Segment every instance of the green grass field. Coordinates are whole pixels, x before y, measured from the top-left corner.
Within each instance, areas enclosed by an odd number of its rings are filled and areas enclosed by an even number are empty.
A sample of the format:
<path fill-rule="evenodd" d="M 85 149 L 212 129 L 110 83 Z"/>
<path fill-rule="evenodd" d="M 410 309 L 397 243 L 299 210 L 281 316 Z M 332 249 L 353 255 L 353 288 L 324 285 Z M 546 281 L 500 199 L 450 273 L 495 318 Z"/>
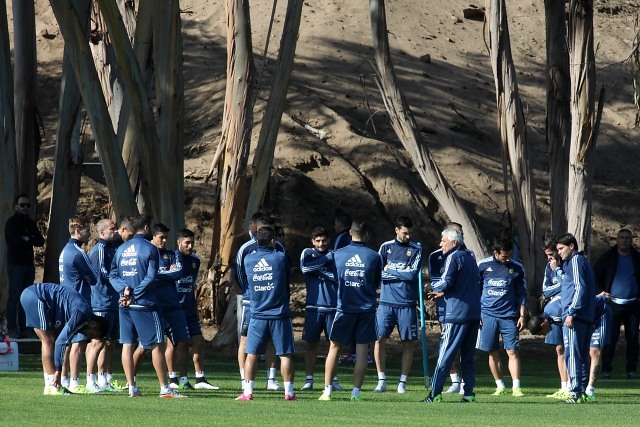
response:
<path fill-rule="evenodd" d="M 222 388 L 218 391 L 198 390 L 188 393 L 189 399 L 158 399 L 158 385 L 148 360 L 144 362 L 139 384 L 144 394 L 143 398 L 131 399 L 124 393 L 104 395 L 43 396 L 43 383 L 39 356 L 20 356 L 21 372 L 0 372 L 0 426 L 27 425 L 242 425 L 368 425 L 491 426 L 532 425 L 556 426 L 603 425 L 635 425 L 640 408 L 640 382 L 619 378 L 600 382 L 597 386 L 597 402 L 584 405 L 563 405 L 543 396 L 559 388 L 552 350 L 524 353 L 522 384 L 526 397 L 491 396 L 495 386 L 488 370 L 485 355 L 478 353 L 478 384 L 475 404 L 459 404 L 460 397 L 446 395 L 444 404 L 430 405 L 419 403 L 426 395 L 420 359 L 416 358 L 406 394 L 400 395 L 395 392 L 399 358 L 390 361 L 388 372 L 390 391 L 380 394 L 371 393 L 376 381 L 375 368 L 369 368 L 363 389 L 363 402 L 349 402 L 350 391 L 335 392 L 331 402 L 316 401 L 322 391 L 322 364 L 318 364 L 316 391 L 298 392 L 298 402 L 285 402 L 280 392 L 261 391 L 264 384 L 264 371 L 260 368 L 254 402 L 234 402 L 241 388 L 235 358 L 227 357 L 223 359 L 212 356 L 207 359 L 208 378 Z M 341 366 L 339 374 L 345 389 L 351 382 L 351 368 Z M 298 371 L 297 389 L 303 384 L 302 359 L 300 355 L 296 360 Z M 123 375 L 115 375 L 118 380 L 123 380 Z"/>

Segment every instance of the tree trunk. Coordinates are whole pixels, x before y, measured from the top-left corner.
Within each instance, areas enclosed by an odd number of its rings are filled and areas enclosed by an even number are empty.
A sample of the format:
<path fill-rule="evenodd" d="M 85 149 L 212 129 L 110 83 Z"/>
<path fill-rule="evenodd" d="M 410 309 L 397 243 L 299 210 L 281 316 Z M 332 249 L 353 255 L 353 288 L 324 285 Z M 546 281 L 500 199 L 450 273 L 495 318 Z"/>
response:
<path fill-rule="evenodd" d="M 173 238 L 169 241 L 173 243 L 177 232 L 184 227 L 184 108 L 183 65 L 180 8 L 178 0 L 166 0 L 157 4 L 153 17 L 153 39 L 159 41 L 154 44 L 155 86 L 157 117 L 157 132 L 163 163 L 163 174 L 166 184 L 162 190 L 168 193 L 173 203 L 165 210 L 167 214 L 171 214 L 171 220 L 170 227 Z"/>
<path fill-rule="evenodd" d="M 3 196 L 0 206 L 0 312 L 6 310 L 8 292 L 6 240 L 4 234 L 4 225 L 14 211 L 14 198 L 17 194 L 16 190 L 17 180 L 16 146 L 13 107 L 13 84 L 11 62 L 11 56 L 5 0 L 0 0 L 0 186 Z"/>
<path fill-rule="evenodd" d="M 246 172 L 253 119 L 252 109 L 254 93 L 252 85 L 255 71 L 252 50 L 249 2 L 241 0 L 227 0 L 226 6 L 227 40 L 227 81 L 223 119 L 224 139 L 225 148 L 218 172 L 215 213 L 211 257 L 209 264 L 210 271 L 209 280 L 213 296 L 213 312 L 216 322 L 227 309 L 230 292 L 222 292 L 222 289 L 228 290 L 230 285 L 229 268 L 234 262 L 231 258 L 234 235 L 239 234 L 242 230 L 247 194 Z M 227 345 L 237 340 L 235 316 L 224 316 L 232 320 L 223 322 L 215 339 L 216 345 Z"/>
<path fill-rule="evenodd" d="M 542 239 L 537 224 L 535 188 L 530 161 L 531 157 L 526 132 L 526 123 L 518 90 L 515 67 L 512 58 L 505 0 L 490 0 L 487 8 L 489 19 L 489 47 L 496 91 L 498 125 L 501 135 L 503 152 L 508 156 L 512 182 L 518 232 L 520 237 L 523 263 L 527 273 L 528 293 L 532 307 L 536 307 L 541 290 L 542 278 L 542 258 L 538 259 L 538 254 L 542 246 Z"/>
<path fill-rule="evenodd" d="M 487 253 L 487 249 L 476 224 L 467 212 L 459 198 L 443 176 L 417 129 L 416 123 L 409 106 L 397 85 L 389 48 L 386 19 L 384 0 L 370 0 L 370 12 L 376 63 L 379 75 L 375 77 L 391 120 L 391 124 L 403 145 L 411 157 L 413 163 L 428 190 L 432 193 L 452 221 L 461 223 L 465 231 L 465 242 L 480 258 Z"/>
<path fill-rule="evenodd" d="M 70 0 L 49 0 L 63 36 L 80 90 L 96 141 L 96 147 L 101 160 L 107 184 L 116 215 L 130 215 L 138 211 L 129 185 L 126 171 L 115 136 L 109 114 L 89 48 L 76 12 L 72 6 Z"/>
<path fill-rule="evenodd" d="M 69 55 L 66 46 L 63 58 L 62 77 L 56 140 L 55 163 L 53 178 L 53 187 L 50 205 L 49 218 L 45 256 L 43 282 L 59 283 L 59 256 L 69 237 L 68 226 L 68 219 L 76 214 L 76 208 L 80 190 L 81 175 L 85 150 L 84 137 L 81 133 L 80 128 L 84 115 L 82 109 L 82 100 Z M 82 23 L 85 34 L 91 12 L 90 3 L 83 0 L 74 0 L 74 4 Z"/>
<path fill-rule="evenodd" d="M 571 117 L 570 106 L 570 95 L 569 57 L 567 52 L 566 35 L 565 0 L 545 0 L 547 70 L 546 87 L 547 93 L 546 126 L 546 139 L 549 151 L 549 170 L 551 225 L 551 233 L 558 235 L 566 232 L 567 227 L 568 173 Z"/>
<path fill-rule="evenodd" d="M 302 9 L 304 0 L 289 0 L 281 40 L 274 81 L 267 104 L 253 161 L 253 175 L 244 224 L 245 228 L 248 227 L 250 216 L 258 210 L 263 200 L 270 175 L 277 138 L 286 99 L 287 91 L 293 67 L 295 52 L 298 38 Z"/>
<path fill-rule="evenodd" d="M 13 0 L 14 50 L 14 103 L 15 125 L 16 151 L 18 170 L 18 191 L 28 195 L 33 202 L 30 213 L 32 217 L 35 216 L 37 204 L 37 163 L 39 154 L 40 138 L 37 120 L 36 89 L 36 82 L 37 64 L 35 34 L 35 6 L 33 1 Z"/>
<path fill-rule="evenodd" d="M 569 55 L 571 82 L 571 110 L 572 118 L 569 169 L 568 205 L 567 209 L 568 223 L 568 231 L 576 237 L 580 249 L 588 253 L 591 234 L 591 193 L 595 163 L 594 155 L 600 116 L 595 110 L 595 89 L 596 85 L 593 31 L 593 0 L 572 0 L 570 6 L 568 39 L 569 43 Z"/>

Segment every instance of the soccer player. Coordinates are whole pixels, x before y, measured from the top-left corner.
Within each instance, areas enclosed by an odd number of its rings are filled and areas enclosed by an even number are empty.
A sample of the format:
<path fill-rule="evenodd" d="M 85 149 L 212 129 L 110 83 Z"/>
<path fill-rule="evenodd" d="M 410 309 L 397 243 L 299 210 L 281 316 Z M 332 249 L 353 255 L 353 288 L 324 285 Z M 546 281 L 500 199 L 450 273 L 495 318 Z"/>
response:
<path fill-rule="evenodd" d="M 443 297 L 445 302 L 442 332 L 437 362 L 432 380 L 431 393 L 422 401 L 426 403 L 441 403 L 443 386 L 458 350 L 460 351 L 460 366 L 464 383 L 464 391 L 463 402 L 475 402 L 474 390 L 475 382 L 475 347 L 480 319 L 480 307 L 481 289 L 479 283 L 479 270 L 472 252 L 464 248 L 464 239 L 460 230 L 450 228 L 443 231 L 440 245 L 443 253 L 446 257 L 445 267 L 440 280 L 431 284 L 432 290 L 427 296 L 434 301 Z"/>
<path fill-rule="evenodd" d="M 313 390 L 313 375 L 315 368 L 318 344 L 323 330 L 325 335 L 325 339 L 328 340 L 331 332 L 331 327 L 336 314 L 337 296 L 337 283 L 334 271 L 333 259 L 328 259 L 326 264 L 310 266 L 312 262 L 326 255 L 329 250 L 330 239 L 327 231 L 321 227 L 317 227 L 312 230 L 311 241 L 313 247 L 304 249 L 300 257 L 300 270 L 304 274 L 306 283 L 306 313 L 302 339 L 307 342 L 307 349 L 305 353 L 305 362 L 306 380 L 301 390 Z M 333 391 L 344 390 L 335 376 L 332 383 Z"/>
<path fill-rule="evenodd" d="M 249 232 L 250 240 L 244 243 L 237 252 L 236 259 L 236 279 L 239 287 L 243 294 L 242 301 L 242 321 L 238 352 L 238 361 L 240 373 L 244 384 L 245 377 L 244 372 L 244 368 L 246 360 L 246 354 L 245 349 L 247 332 L 251 320 L 249 291 L 248 282 L 248 275 L 244 268 L 244 259 L 248 254 L 257 249 L 258 245 L 256 237 L 257 230 L 262 227 L 269 227 L 275 230 L 275 222 L 273 218 L 266 216 L 258 211 L 252 217 L 249 226 Z M 265 360 L 267 365 L 267 390 L 281 391 L 284 389 L 277 383 L 276 378 L 275 356 L 273 346 L 269 344 L 266 348 Z M 285 253 L 285 248 L 281 243 L 276 240 L 275 245 L 276 250 Z"/>
<path fill-rule="evenodd" d="M 589 356 L 589 345 L 595 313 L 595 279 L 593 270 L 584 256 L 578 252 L 578 242 L 572 234 L 567 233 L 556 238 L 556 248 L 563 261 L 561 268 L 558 272 L 561 285 L 561 301 L 563 309 L 563 337 L 565 348 L 565 357 L 570 384 L 570 397 L 562 402 L 566 403 L 583 403 L 586 399 L 584 394 L 587 385 Z"/>
<path fill-rule="evenodd" d="M 193 388 L 200 389 L 218 390 L 220 388 L 208 382 L 205 376 L 204 369 L 204 359 L 203 348 L 204 340 L 202 334 L 195 296 L 196 286 L 200 265 L 200 260 L 194 253 L 195 235 L 191 230 L 185 229 L 178 231 L 176 257 L 182 266 L 181 277 L 176 283 L 179 301 L 180 305 L 186 316 L 187 325 L 193 350 L 193 362 L 195 370 L 196 380 Z"/>
<path fill-rule="evenodd" d="M 374 347 L 374 355 L 378 376 L 378 383 L 373 392 L 383 392 L 387 390 L 386 379 L 386 352 L 385 343 L 396 326 L 403 346 L 401 373 L 397 387 L 397 393 L 406 393 L 406 383 L 412 364 L 415 345 L 418 338 L 418 320 L 416 306 L 419 298 L 418 283 L 418 276 L 421 272 L 422 248 L 410 239 L 413 223 L 409 217 L 401 216 L 396 219 L 395 230 L 395 239 L 383 243 L 379 250 L 383 265 L 380 301 L 376 314 L 377 340 Z"/>
<path fill-rule="evenodd" d="M 81 294 L 88 304 L 91 305 L 91 287 L 95 286 L 98 280 L 98 274 L 93 268 L 87 255 L 82 246 L 88 242 L 90 235 L 90 226 L 83 218 L 73 217 L 69 219 L 69 227 L 70 239 L 61 252 L 59 259 L 60 284 L 69 286 Z M 81 387 L 79 383 L 79 377 L 81 360 L 85 353 L 88 338 L 81 334 L 77 334 L 73 337 L 73 341 L 68 356 L 69 369 L 70 375 L 69 390 L 74 393 L 94 392 L 97 390 L 89 390 L 85 387 Z M 64 374 L 62 381 L 66 384 Z"/>
<path fill-rule="evenodd" d="M 497 239 L 492 246 L 493 255 L 480 261 L 478 265 L 480 273 L 480 281 L 482 289 L 481 304 L 481 326 L 478 339 L 477 348 L 489 353 L 489 366 L 497 387 L 494 396 L 507 394 L 501 371 L 501 360 L 499 350 L 499 338 L 502 337 L 503 346 L 508 356 L 508 367 L 513 380 L 512 394 L 515 398 L 524 396 L 520 386 L 519 332 L 525 328 L 526 304 L 526 283 L 524 270 L 521 264 L 512 260 L 513 245 L 510 239 Z"/>
<path fill-rule="evenodd" d="M 592 401 L 596 400 L 595 386 L 601 367 L 601 363 L 602 349 L 609 344 L 611 335 L 610 329 L 613 322 L 613 312 L 608 303 L 609 299 L 607 293 L 603 292 L 596 296 L 595 305 L 594 329 L 591 335 L 589 352 L 590 360 L 589 382 L 586 388 L 585 393 L 587 400 Z"/>
<path fill-rule="evenodd" d="M 114 266 L 110 274 L 110 280 L 113 286 L 121 295 L 122 305 L 129 307 L 128 313 L 138 335 L 142 348 L 151 349 L 152 362 L 160 385 L 160 397 L 167 398 L 184 397 L 169 387 L 166 381 L 166 373 L 165 348 L 163 332 L 165 325 L 161 315 L 158 300 L 158 285 L 157 276 L 160 263 L 160 255 L 158 249 L 147 240 L 151 230 L 151 218 L 145 215 L 138 214 L 132 218 L 132 224 L 137 233 L 128 241 L 124 243 L 118 248 L 114 257 Z M 129 394 L 133 397 L 139 396 L 140 392 L 135 383 L 132 356 L 126 360 L 123 352 L 123 365 L 129 386 Z M 122 327 L 123 321 L 121 316 L 121 332 L 131 333 L 131 329 Z M 126 340 L 131 340 L 131 337 L 122 337 Z"/>
<path fill-rule="evenodd" d="M 331 400 L 332 382 L 336 372 L 338 354 L 341 347 L 350 343 L 356 343 L 356 359 L 354 369 L 354 387 L 351 393 L 351 401 L 361 401 L 360 390 L 363 383 L 367 365 L 367 356 L 368 346 L 375 341 L 376 337 L 375 325 L 376 291 L 381 280 L 382 266 L 382 259 L 378 253 L 365 246 L 365 242 L 370 238 L 370 227 L 366 222 L 354 221 L 351 226 L 350 233 L 352 241 L 345 247 L 327 255 L 327 257 L 333 257 L 338 281 L 337 310 L 330 334 L 330 346 L 325 365 L 325 389 L 319 400 L 327 401 Z M 317 263 L 327 262 L 320 259 Z"/>
<path fill-rule="evenodd" d="M 244 271 L 252 273 L 247 275 L 247 285 L 250 289 L 251 319 L 248 329 L 245 349 L 247 354 L 244 369 L 245 377 L 243 391 L 236 399 L 242 401 L 252 400 L 256 366 L 259 355 L 263 353 L 270 338 L 281 361 L 281 371 L 285 389 L 284 399 L 290 401 L 297 400 L 293 389 L 294 372 L 292 358 L 294 351 L 294 341 L 289 302 L 290 296 L 290 268 L 284 252 L 275 250 L 275 231 L 269 227 L 262 227 L 257 230 L 257 239 L 258 247 L 244 258 Z"/>
<path fill-rule="evenodd" d="M 20 298 L 20 302 L 26 313 L 26 325 L 33 328 L 36 334 L 41 341 L 41 353 L 42 363 L 45 380 L 44 395 L 64 395 L 71 393 L 61 385 L 61 373 L 65 349 L 76 334 L 81 333 L 88 338 L 99 338 L 104 336 L 109 328 L 108 321 L 93 314 L 90 306 L 82 296 L 71 287 L 48 283 L 33 284 L 23 291 Z"/>
<path fill-rule="evenodd" d="M 109 282 L 109 276 L 116 247 L 114 241 L 117 229 L 114 222 L 109 219 L 100 219 L 95 226 L 98 233 L 98 242 L 92 247 L 89 256 L 92 266 L 99 276 L 97 284 L 91 288 L 91 305 L 95 314 L 108 320 L 110 327 L 104 339 L 93 339 L 87 348 L 87 390 L 94 392 L 103 391 L 120 391 L 109 384 L 107 373 L 111 371 L 111 365 L 119 333 L 119 322 L 118 305 L 119 295 Z M 96 379 L 96 367 L 98 374 Z"/>

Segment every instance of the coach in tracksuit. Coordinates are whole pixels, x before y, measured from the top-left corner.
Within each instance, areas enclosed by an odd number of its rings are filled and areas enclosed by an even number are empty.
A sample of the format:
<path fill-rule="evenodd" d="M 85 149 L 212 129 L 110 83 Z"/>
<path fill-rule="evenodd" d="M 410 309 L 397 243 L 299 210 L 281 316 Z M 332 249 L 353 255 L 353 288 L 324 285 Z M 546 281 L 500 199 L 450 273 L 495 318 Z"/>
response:
<path fill-rule="evenodd" d="M 561 299 L 563 310 L 563 334 L 565 350 L 565 357 L 570 385 L 570 397 L 563 402 L 570 403 L 581 403 L 585 401 L 584 393 L 587 385 L 589 370 L 589 344 L 592 332 L 595 313 L 595 279 L 593 270 L 585 257 L 578 252 L 578 245 L 574 236 L 568 233 L 559 237 L 556 241 L 556 248 L 563 261 L 559 275 L 559 279 L 562 284 Z"/>
<path fill-rule="evenodd" d="M 474 353 L 480 319 L 480 304 L 481 290 L 479 282 L 479 270 L 472 252 L 462 247 L 464 240 L 461 232 L 456 229 L 447 229 L 442 232 L 441 246 L 443 254 L 447 255 L 444 271 L 440 280 L 431 284 L 433 291 L 428 294 L 431 299 L 445 298 L 445 309 L 442 334 L 437 362 L 432 381 L 432 389 L 429 395 L 424 399 L 424 403 L 437 403 L 442 402 L 442 392 L 443 386 L 457 352 L 460 349 L 462 378 L 465 384 L 463 402 L 471 402 L 476 399 L 473 391 L 475 384 L 475 360 Z"/>

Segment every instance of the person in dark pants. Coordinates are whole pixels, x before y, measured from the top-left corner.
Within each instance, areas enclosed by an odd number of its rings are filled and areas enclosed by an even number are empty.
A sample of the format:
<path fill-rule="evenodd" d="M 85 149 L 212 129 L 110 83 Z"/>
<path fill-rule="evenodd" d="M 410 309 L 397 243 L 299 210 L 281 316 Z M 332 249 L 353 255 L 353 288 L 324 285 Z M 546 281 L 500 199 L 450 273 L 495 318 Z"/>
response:
<path fill-rule="evenodd" d="M 15 214 L 8 219 L 5 225 L 5 237 L 7 248 L 7 271 L 9 286 L 6 314 L 8 331 L 11 338 L 24 337 L 27 333 L 25 313 L 19 302 L 22 291 L 35 282 L 34 252 L 33 247 L 40 247 L 44 245 L 44 237 L 38 229 L 35 221 L 29 217 L 31 204 L 27 194 L 20 194 L 15 199 Z"/>
<path fill-rule="evenodd" d="M 603 291 L 609 302 L 613 317 L 610 340 L 608 345 L 604 347 L 602 355 L 602 376 L 606 379 L 611 378 L 612 366 L 616 345 L 620 334 L 620 326 L 624 324 L 626 344 L 626 371 L 628 379 L 636 379 L 639 348 L 638 340 L 639 336 L 640 295 L 639 291 L 640 279 L 640 252 L 633 247 L 633 235 L 629 229 L 621 229 L 617 235 L 615 245 L 600 256 L 594 267 L 597 288 L 599 292 Z"/>

